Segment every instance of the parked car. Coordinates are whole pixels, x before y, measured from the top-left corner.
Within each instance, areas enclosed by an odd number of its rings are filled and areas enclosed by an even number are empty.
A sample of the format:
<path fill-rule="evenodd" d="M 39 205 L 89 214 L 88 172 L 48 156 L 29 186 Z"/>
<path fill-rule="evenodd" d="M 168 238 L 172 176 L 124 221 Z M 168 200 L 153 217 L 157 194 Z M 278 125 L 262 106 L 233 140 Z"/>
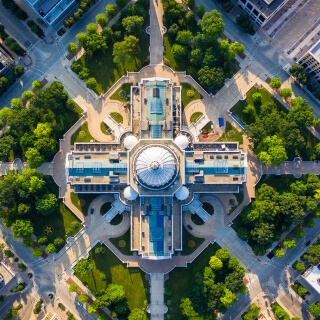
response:
<path fill-rule="evenodd" d="M 91 214 L 95 213 L 94 212 L 94 208 L 91 208 L 90 213 Z"/>
<path fill-rule="evenodd" d="M 311 241 L 307 241 L 305 245 L 308 246 L 310 245 Z"/>
<path fill-rule="evenodd" d="M 193 230 L 193 228 L 189 225 L 187 225 L 187 227 L 189 230 Z"/>

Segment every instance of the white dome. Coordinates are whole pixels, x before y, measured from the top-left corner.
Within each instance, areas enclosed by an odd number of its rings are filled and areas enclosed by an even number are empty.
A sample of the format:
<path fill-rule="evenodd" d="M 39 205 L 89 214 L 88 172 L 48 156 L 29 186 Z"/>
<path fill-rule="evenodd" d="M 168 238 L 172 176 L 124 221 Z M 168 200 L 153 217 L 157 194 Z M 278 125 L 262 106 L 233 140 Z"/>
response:
<path fill-rule="evenodd" d="M 175 196 L 178 200 L 182 201 L 187 199 L 189 195 L 189 191 L 186 186 L 182 186 L 176 191 Z"/>
<path fill-rule="evenodd" d="M 128 135 L 124 140 L 124 147 L 129 150 L 130 150 L 138 143 L 138 139 L 133 135 Z"/>
<path fill-rule="evenodd" d="M 167 149 L 163 147 L 159 146 L 150 146 L 141 152 L 137 157 L 135 164 L 135 170 L 140 181 L 144 184 L 151 187 L 158 187 L 163 186 L 169 182 L 172 179 L 176 172 L 176 167 L 175 158 L 173 154 Z"/>
<path fill-rule="evenodd" d="M 135 200 L 138 196 L 138 193 L 130 186 L 129 186 L 124 189 L 124 196 L 127 200 L 131 201 Z"/>
<path fill-rule="evenodd" d="M 183 150 L 187 148 L 189 144 L 189 142 L 188 138 L 184 135 L 180 135 L 176 137 L 174 141 L 176 145 L 180 147 Z"/>

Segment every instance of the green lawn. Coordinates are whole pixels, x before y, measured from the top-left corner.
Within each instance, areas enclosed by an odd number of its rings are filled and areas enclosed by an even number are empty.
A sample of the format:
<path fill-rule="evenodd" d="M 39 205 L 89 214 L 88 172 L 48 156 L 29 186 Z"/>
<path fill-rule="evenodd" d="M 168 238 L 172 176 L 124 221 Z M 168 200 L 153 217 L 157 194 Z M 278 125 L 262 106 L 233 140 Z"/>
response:
<path fill-rule="evenodd" d="M 113 46 L 109 46 L 109 48 L 103 53 L 99 52 L 91 56 L 87 55 L 84 55 L 78 60 L 84 68 L 85 67 L 89 69 L 89 77 L 93 77 L 97 80 L 98 84 L 95 91 L 99 94 L 106 92 L 121 76 L 126 74 L 127 71 L 139 71 L 144 65 L 148 64 L 147 57 L 149 53 L 149 37 L 143 33 L 139 38 L 139 43 L 141 50 L 139 56 L 135 60 L 131 62 L 126 64 L 124 69 L 120 68 L 113 62 L 113 58 L 112 54 L 113 50 Z"/>
<path fill-rule="evenodd" d="M 110 113 L 110 115 L 118 124 L 122 124 L 123 122 L 123 116 L 119 113 L 115 112 L 111 112 L 113 113 Z"/>
<path fill-rule="evenodd" d="M 59 198 L 59 206 L 57 211 L 46 216 L 39 214 L 34 214 L 30 217 L 34 227 L 34 234 L 38 237 L 44 236 L 44 227 L 50 225 L 53 229 L 53 234 L 47 235 L 49 242 L 53 242 L 54 239 L 58 237 L 65 238 L 65 229 L 71 229 L 72 222 L 76 221 L 81 222 L 63 203 Z M 47 177 L 47 186 L 50 192 L 55 193 L 58 197 L 58 192 L 59 188 L 52 179 L 51 177 Z M 75 235 L 81 228 L 81 225 L 75 229 L 72 229 L 71 235 Z"/>
<path fill-rule="evenodd" d="M 202 99 L 203 98 L 201 94 L 192 86 L 188 83 L 181 83 L 182 89 L 182 107 L 184 108 L 191 102 L 198 99 Z M 194 96 L 189 98 L 187 94 L 189 90 L 191 90 L 194 92 Z"/>
<path fill-rule="evenodd" d="M 112 204 L 111 202 L 107 202 L 105 203 L 101 206 L 100 213 L 102 215 L 106 214 L 110 209 Z"/>
<path fill-rule="evenodd" d="M 203 242 L 206 239 L 202 238 L 198 238 L 189 233 L 187 229 L 183 227 L 182 239 L 183 241 L 183 248 L 182 255 L 189 255 L 195 251 Z M 188 245 L 188 243 L 191 239 L 192 240 L 195 242 L 195 246 L 190 248 Z"/>
<path fill-rule="evenodd" d="M 70 193 L 71 197 L 71 200 L 74 205 L 86 216 L 87 216 L 90 203 L 98 196 L 100 195 L 98 194 L 77 194 L 73 192 Z M 85 203 L 83 207 L 80 206 L 80 202 L 79 201 L 80 199 L 85 201 Z"/>
<path fill-rule="evenodd" d="M 288 114 L 288 110 L 276 99 L 265 89 L 258 89 L 254 87 L 253 87 L 247 92 L 246 96 L 246 100 L 244 101 L 239 101 L 232 107 L 231 111 L 246 125 L 250 124 L 256 121 L 259 116 L 260 111 L 260 107 L 255 106 L 255 111 L 253 115 L 253 116 L 248 115 L 244 113 L 243 114 L 243 109 L 249 104 L 254 106 L 254 104 L 252 98 L 252 94 L 257 93 L 257 92 L 261 94 L 261 105 L 265 104 L 266 103 L 275 103 L 276 106 L 278 111 L 282 111 Z"/>
<path fill-rule="evenodd" d="M 110 135 L 110 134 L 107 130 L 110 128 L 103 122 L 101 122 L 100 125 L 101 132 L 105 134 L 106 135 Z"/>
<path fill-rule="evenodd" d="M 88 123 L 86 122 L 72 135 L 71 140 L 71 144 L 73 144 L 76 142 L 89 142 L 94 139 L 91 135 L 88 129 Z M 81 133 L 79 136 L 80 131 L 82 131 L 85 133 L 84 137 L 81 137 Z"/>
<path fill-rule="evenodd" d="M 121 85 L 121 86 L 114 94 L 110 96 L 110 99 L 115 100 L 117 100 L 122 102 L 126 102 L 131 99 L 127 96 L 130 95 L 130 90 L 133 83 L 125 83 Z M 125 97 L 120 94 L 121 91 L 123 91 L 127 94 L 126 95 Z"/>
<path fill-rule="evenodd" d="M 239 131 L 234 127 L 227 121 L 226 122 L 225 132 L 222 136 L 222 141 L 230 141 L 239 142 L 239 145 L 243 144 L 243 137 L 241 132 Z"/>
<path fill-rule="evenodd" d="M 130 227 L 126 232 L 126 233 L 119 237 L 115 238 L 111 238 L 109 239 L 112 244 L 122 253 L 126 255 L 133 255 L 133 253 L 130 249 L 131 234 L 130 229 L 131 231 Z M 126 244 L 125 245 L 124 247 L 120 247 L 118 242 L 122 240 L 124 240 Z"/>
<path fill-rule="evenodd" d="M 104 245 L 102 245 L 105 251 L 103 254 L 95 254 L 95 248 L 102 246 L 98 244 L 89 252 L 89 257 L 95 267 L 93 271 L 89 273 L 84 277 L 79 277 L 81 281 L 85 283 L 91 291 L 91 292 L 96 293 L 106 288 L 108 283 L 116 283 L 124 286 L 130 311 L 136 308 L 140 309 L 144 307 L 149 296 L 149 285 L 145 278 L 145 274 L 138 268 L 128 268 Z M 102 273 L 106 274 L 107 280 L 101 280 L 100 275 Z"/>
<path fill-rule="evenodd" d="M 297 179 L 292 175 L 273 175 L 267 176 L 269 175 L 263 175 L 258 183 L 255 187 L 257 191 L 261 186 L 264 182 L 265 183 L 270 186 L 277 190 L 279 193 L 288 192 L 290 189 L 290 184 L 301 179 Z"/>
<path fill-rule="evenodd" d="M 179 307 L 181 298 L 189 296 L 192 294 L 193 285 L 195 282 L 195 274 L 202 271 L 208 264 L 210 257 L 214 255 L 217 250 L 221 247 L 215 243 L 210 245 L 186 268 L 176 268 L 169 273 L 169 280 L 166 280 L 165 287 L 171 290 L 172 294 L 169 296 L 165 296 L 165 302 L 169 308 L 168 314 L 170 314 L 170 319 L 183 319 L 181 312 Z"/>
<path fill-rule="evenodd" d="M 192 114 L 190 118 L 190 123 L 196 123 L 197 121 L 203 114 L 202 112 L 196 112 Z"/>

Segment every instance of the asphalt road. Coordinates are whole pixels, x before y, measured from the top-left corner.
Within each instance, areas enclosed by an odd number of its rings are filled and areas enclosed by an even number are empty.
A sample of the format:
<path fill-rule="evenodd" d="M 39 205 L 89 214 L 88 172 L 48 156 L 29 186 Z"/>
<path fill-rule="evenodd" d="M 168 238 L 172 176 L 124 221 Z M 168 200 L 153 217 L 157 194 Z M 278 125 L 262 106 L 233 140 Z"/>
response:
<path fill-rule="evenodd" d="M 250 266 L 245 265 L 249 270 L 247 268 L 247 272 L 249 283 L 248 287 L 249 293 L 245 295 L 238 295 L 238 302 L 233 306 L 229 308 L 223 319 L 236 319 L 251 304 L 251 300 L 258 295 L 263 292 L 276 298 L 280 297 L 288 291 L 284 282 L 285 268 L 292 264 L 295 261 L 309 248 L 305 245 L 307 241 L 314 241 L 320 234 L 320 219 L 316 219 L 314 227 L 309 229 L 305 228 L 306 234 L 303 238 L 297 239 L 295 248 L 288 250 L 284 257 L 280 259 L 276 258 L 273 258 L 268 265 L 259 264 L 255 263 L 254 265 Z M 290 311 L 293 302 L 296 308 L 302 308 L 305 320 L 309 319 L 306 304 L 301 305 L 297 299 L 293 298 L 293 300 L 284 299 L 281 303 Z M 243 253 L 239 252 L 238 251 L 239 259 L 243 260 L 241 257 Z M 231 241 L 228 245 L 229 249 L 233 245 Z"/>
<path fill-rule="evenodd" d="M 0 23 L 5 26 L 5 31 L 10 34 L 19 42 L 26 48 L 27 48 L 38 41 L 38 38 L 30 31 L 28 27 L 19 20 L 8 10 L 3 7 L 1 3 L 0 4 Z"/>

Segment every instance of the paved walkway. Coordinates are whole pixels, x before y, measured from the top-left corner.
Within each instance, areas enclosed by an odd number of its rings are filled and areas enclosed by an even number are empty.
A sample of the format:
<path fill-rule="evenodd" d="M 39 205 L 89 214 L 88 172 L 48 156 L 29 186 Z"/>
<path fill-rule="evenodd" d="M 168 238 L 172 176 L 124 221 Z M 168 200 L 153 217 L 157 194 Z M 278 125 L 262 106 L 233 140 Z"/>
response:
<path fill-rule="evenodd" d="M 150 303 L 147 308 L 147 312 L 150 313 L 152 319 L 158 320 L 162 320 L 164 319 L 164 315 L 168 310 L 167 306 L 164 303 L 164 274 L 162 273 L 151 273 L 150 276 L 150 290 L 151 292 Z"/>

